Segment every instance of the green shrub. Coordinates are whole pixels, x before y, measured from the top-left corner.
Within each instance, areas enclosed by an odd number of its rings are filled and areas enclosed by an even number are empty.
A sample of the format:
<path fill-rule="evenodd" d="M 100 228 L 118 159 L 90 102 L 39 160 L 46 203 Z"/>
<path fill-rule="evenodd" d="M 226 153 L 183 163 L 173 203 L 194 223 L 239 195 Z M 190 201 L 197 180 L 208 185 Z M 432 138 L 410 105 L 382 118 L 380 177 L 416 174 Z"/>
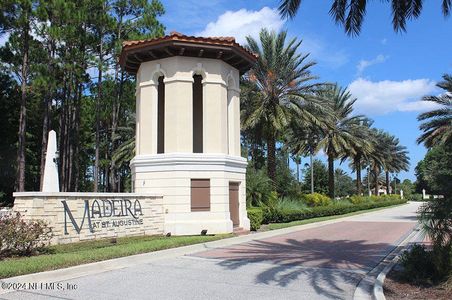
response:
<path fill-rule="evenodd" d="M 379 202 L 383 201 L 400 200 L 400 195 L 395 195 L 391 194 L 389 195 L 382 195 L 378 196 L 374 195 L 366 196 L 361 196 L 355 195 L 348 198 L 347 198 L 351 203 L 356 204 L 367 202 Z"/>
<path fill-rule="evenodd" d="M 22 256 L 26 256 L 34 254 L 45 247 L 52 237 L 52 230 L 43 220 L 24 220 L 19 213 L 13 214 L 12 212 L 4 215 L 0 216 L 0 258 L 4 257 L 8 257 L 16 255 Z"/>
<path fill-rule="evenodd" d="M 424 201 L 423 196 L 424 195 L 415 193 L 413 194 L 412 194 L 408 197 L 406 198 L 410 201 Z"/>
<path fill-rule="evenodd" d="M 411 249 L 403 252 L 401 256 L 400 262 L 403 267 L 402 275 L 405 280 L 419 284 L 431 283 L 432 277 L 435 272 L 435 269 L 433 263 L 431 251 L 427 251 L 423 245 L 414 245 Z"/>
<path fill-rule="evenodd" d="M 255 231 L 259 229 L 263 221 L 264 217 L 263 210 L 260 208 L 252 207 L 254 208 L 248 208 L 247 213 L 248 213 L 248 217 L 250 221 L 250 229 L 253 231 Z"/>
<path fill-rule="evenodd" d="M 414 245 L 411 249 L 404 252 L 401 256 L 401 264 L 403 267 L 402 275 L 405 280 L 418 284 L 436 284 L 447 279 L 451 274 L 451 265 L 452 253 L 451 249 L 447 249 L 442 248 L 440 252 L 439 249 L 428 250 L 422 245 Z"/>
<path fill-rule="evenodd" d="M 252 168 L 248 168 L 246 175 L 246 192 L 247 206 L 249 207 L 258 206 L 262 206 L 266 204 L 270 197 L 272 192 L 271 181 L 263 170 L 255 170 Z"/>
<path fill-rule="evenodd" d="M 276 209 L 283 210 L 292 210 L 303 209 L 307 208 L 307 206 L 301 199 L 286 197 L 280 199 L 279 200 L 276 204 Z"/>
<path fill-rule="evenodd" d="M 381 196 L 372 195 L 370 196 L 366 196 L 365 199 L 366 201 L 371 202 L 375 202 L 384 201 L 385 199 L 383 195 Z"/>
<path fill-rule="evenodd" d="M 387 195 L 382 195 L 377 198 L 380 198 L 379 201 L 396 200 L 397 200 L 401 199 L 400 195 L 396 194 L 391 194 Z"/>
<path fill-rule="evenodd" d="M 438 279 L 442 279 L 451 274 L 452 270 L 452 197 L 447 197 L 440 199 L 439 198 L 430 200 L 419 209 L 419 218 L 422 228 L 432 241 L 433 264 L 435 265 L 435 274 Z"/>
<path fill-rule="evenodd" d="M 322 194 L 316 193 L 312 193 L 314 194 L 307 194 L 303 195 L 303 199 L 305 203 L 309 206 L 313 207 L 322 206 L 326 206 L 331 204 L 332 202 L 332 200 L 327 196 Z"/>
<path fill-rule="evenodd" d="M 354 204 L 358 204 L 362 203 L 366 201 L 366 198 L 361 196 L 355 195 L 352 196 L 346 199 L 351 203 Z"/>
<path fill-rule="evenodd" d="M 356 211 L 369 209 L 388 206 L 398 204 L 406 203 L 406 200 L 402 200 L 392 200 L 376 202 L 366 202 L 359 204 L 352 204 L 344 202 L 344 203 L 339 202 L 326 206 L 309 207 L 304 209 L 288 210 L 268 209 L 264 210 L 264 223 L 283 223 L 306 219 L 327 216 L 344 214 Z"/>

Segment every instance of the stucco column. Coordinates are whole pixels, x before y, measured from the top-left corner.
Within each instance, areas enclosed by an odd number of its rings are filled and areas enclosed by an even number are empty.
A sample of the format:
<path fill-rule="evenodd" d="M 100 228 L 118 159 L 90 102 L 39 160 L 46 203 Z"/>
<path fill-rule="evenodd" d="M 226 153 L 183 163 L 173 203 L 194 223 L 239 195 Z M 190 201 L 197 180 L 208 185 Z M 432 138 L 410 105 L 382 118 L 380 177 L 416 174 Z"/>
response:
<path fill-rule="evenodd" d="M 164 80 L 165 84 L 165 153 L 178 152 L 193 153 L 193 99 L 192 94 L 193 78 L 182 78 L 175 76 Z"/>
<path fill-rule="evenodd" d="M 228 129 L 227 124 L 227 91 L 225 85 L 221 83 L 205 81 L 203 84 L 204 96 L 204 126 L 203 124 L 204 132 L 204 153 L 222 153 L 226 154 L 228 150 L 228 142 L 227 133 Z"/>
<path fill-rule="evenodd" d="M 137 155 L 142 155 L 157 154 L 157 102 L 158 98 L 157 84 L 152 81 L 140 83 L 137 92 L 137 137 Z"/>
<path fill-rule="evenodd" d="M 227 92 L 228 98 L 228 147 L 229 147 L 228 151 L 229 155 L 237 156 L 241 156 L 240 133 L 240 97 L 239 99 L 240 91 L 235 88 L 229 87 Z"/>

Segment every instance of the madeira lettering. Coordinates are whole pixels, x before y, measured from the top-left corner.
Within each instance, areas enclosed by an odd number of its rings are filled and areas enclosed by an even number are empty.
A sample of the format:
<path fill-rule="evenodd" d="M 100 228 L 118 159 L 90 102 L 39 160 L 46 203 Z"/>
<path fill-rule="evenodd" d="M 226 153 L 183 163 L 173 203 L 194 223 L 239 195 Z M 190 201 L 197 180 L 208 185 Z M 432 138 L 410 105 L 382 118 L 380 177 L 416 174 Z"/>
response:
<path fill-rule="evenodd" d="M 120 200 L 94 200 L 90 205 L 88 200 L 84 200 L 84 205 L 83 216 L 79 225 L 76 221 L 71 210 L 65 200 L 60 202 L 63 204 L 64 212 L 64 231 L 65 235 L 69 235 L 67 228 L 67 219 L 68 217 L 74 228 L 79 235 L 86 220 L 88 224 L 89 231 L 94 234 L 95 228 L 103 227 L 101 228 L 111 227 L 126 226 L 139 224 L 143 224 L 143 220 L 139 217 L 143 215 L 140 201 L 136 199 L 133 202 L 128 199 L 122 199 Z M 126 217 L 130 218 L 127 220 L 116 220 L 119 218 L 124 218 Z M 113 220 L 105 220 L 105 218 L 113 218 Z"/>

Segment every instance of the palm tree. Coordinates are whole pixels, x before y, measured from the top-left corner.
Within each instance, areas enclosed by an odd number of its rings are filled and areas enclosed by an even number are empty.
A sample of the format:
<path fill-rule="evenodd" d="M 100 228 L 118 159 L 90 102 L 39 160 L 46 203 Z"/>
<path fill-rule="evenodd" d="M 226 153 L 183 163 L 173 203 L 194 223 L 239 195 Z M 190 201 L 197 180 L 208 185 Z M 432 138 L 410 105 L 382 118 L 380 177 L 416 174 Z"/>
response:
<path fill-rule="evenodd" d="M 329 107 L 332 113 L 327 127 L 323 129 L 322 138 L 319 142 L 319 148 L 323 148 L 328 157 L 329 187 L 329 196 L 334 198 L 334 160 L 348 153 L 354 154 L 354 145 L 360 144 L 361 140 L 356 136 L 357 128 L 364 122 L 365 117 L 361 115 L 353 116 L 353 105 L 357 99 L 353 97 L 346 89 L 343 89 L 336 85 L 330 85 L 321 91 L 319 96 L 327 101 Z"/>
<path fill-rule="evenodd" d="M 295 118 L 287 129 L 284 136 L 284 147 L 288 149 L 295 157 L 306 156 L 310 156 L 311 184 L 311 193 L 314 193 L 314 178 L 313 157 L 319 151 L 318 144 L 319 138 L 321 135 L 321 128 L 327 125 L 325 123 L 330 119 L 324 117 L 326 112 L 329 116 L 328 106 L 324 106 L 325 112 L 324 114 L 318 114 L 316 118 L 317 122 L 310 123 L 304 122 L 302 118 Z"/>
<path fill-rule="evenodd" d="M 400 145 L 398 138 L 382 130 L 372 128 L 369 137 L 374 141 L 374 148 L 368 156 L 370 166 L 373 174 L 372 178 L 374 179 L 374 191 L 375 195 L 378 195 L 380 185 L 385 183 L 387 192 L 389 195 L 390 184 L 389 175 L 393 172 L 397 173 L 401 171 L 407 171 L 409 167 L 409 162 L 408 153 L 405 146 Z M 385 180 L 382 182 L 377 180 L 383 170 L 385 173 Z"/>
<path fill-rule="evenodd" d="M 290 122 L 293 112 L 303 116 L 304 105 L 310 101 L 308 95 L 312 94 L 314 89 L 319 85 L 311 82 L 316 78 L 311 73 L 310 69 L 315 63 L 307 60 L 308 55 L 302 55 L 297 52 L 301 43 L 295 38 L 286 42 L 287 32 L 283 31 L 279 33 L 262 29 L 259 36 L 260 44 L 251 37 L 247 36 L 248 49 L 258 55 L 258 61 L 245 78 L 243 83 L 254 88 L 246 88 L 251 94 L 245 98 L 252 102 L 246 105 L 253 108 L 243 118 L 243 125 L 245 129 L 261 127 L 267 143 L 267 172 L 274 185 L 276 174 L 276 141 Z"/>
<path fill-rule="evenodd" d="M 115 141 L 119 144 L 118 148 L 112 153 L 111 164 L 115 169 L 110 171 L 113 172 L 114 170 L 125 173 L 130 176 L 130 169 L 129 164 L 132 159 L 135 155 L 136 142 L 135 137 L 135 125 L 136 119 L 134 114 L 131 114 L 127 120 L 126 126 L 121 126 L 117 128 L 117 133 Z M 114 190 L 121 191 L 121 184 L 120 180 L 121 176 L 118 176 L 118 181 L 116 182 L 112 181 L 111 184 L 116 186 L 111 189 Z"/>
<path fill-rule="evenodd" d="M 419 220 L 423 230 L 430 238 L 433 243 L 433 251 L 432 255 L 433 259 L 433 263 L 437 271 L 439 278 L 448 276 L 452 268 L 450 254 L 452 251 L 452 198 L 448 197 L 440 198 L 430 200 L 419 209 Z"/>
<path fill-rule="evenodd" d="M 369 119 L 363 117 L 362 123 L 358 126 L 354 126 L 354 132 L 353 134 L 356 138 L 356 142 L 350 148 L 346 150 L 341 160 L 341 163 L 345 161 L 346 159 L 350 159 L 350 167 L 356 174 L 356 191 L 358 195 L 362 195 L 362 179 L 361 172 L 369 158 L 369 154 L 370 155 L 374 149 L 374 141 L 371 139 L 370 128 L 373 122 Z"/>
<path fill-rule="evenodd" d="M 409 161 L 408 152 L 406 149 L 406 147 L 399 144 L 399 139 L 393 136 L 390 136 L 391 143 L 388 145 L 390 154 L 386 157 L 384 165 L 386 180 L 386 186 L 387 194 L 391 193 L 390 192 L 390 173 L 398 173 L 402 171 L 408 171 L 409 167 Z"/>
<path fill-rule="evenodd" d="M 348 35 L 358 35 L 361 30 L 362 23 L 365 17 L 368 0 L 333 0 L 330 10 L 330 14 L 336 23 L 344 26 L 345 30 Z M 406 0 L 391 0 L 392 16 L 392 23 L 395 31 L 406 31 L 406 20 L 418 18 L 420 16 L 423 6 L 423 0 L 408 1 Z M 278 9 L 282 17 L 287 18 L 287 17 L 292 18 L 296 15 L 302 1 L 300 0 L 280 0 L 280 5 Z M 445 17 L 449 15 L 452 5 L 452 0 L 442 0 L 442 10 Z"/>
<path fill-rule="evenodd" d="M 385 183 L 385 178 L 380 172 L 376 177 L 374 172 L 371 168 L 370 171 L 370 172 L 363 177 L 363 182 L 367 182 L 369 181 L 370 188 L 371 190 L 373 189 L 375 194 L 376 189 L 378 191 L 379 191 L 380 186 L 384 185 Z M 378 196 L 378 192 L 376 193 Z"/>
<path fill-rule="evenodd" d="M 374 194 L 379 196 L 379 190 L 380 186 L 384 184 L 386 180 L 379 180 L 381 173 L 384 168 L 385 164 L 387 164 L 388 158 L 391 154 L 391 142 L 390 135 L 386 132 L 380 129 L 372 128 L 370 132 L 370 138 L 373 142 L 374 146 L 372 151 L 368 154 L 368 163 L 370 168 L 371 174 L 370 178 L 373 180 Z"/>
<path fill-rule="evenodd" d="M 418 121 L 426 121 L 420 125 L 420 129 L 424 132 L 417 140 L 418 144 L 423 143 L 428 148 L 438 145 L 452 144 L 452 76 L 447 74 L 443 75 L 444 81 L 438 83 L 437 86 L 445 90 L 447 92 L 439 96 L 427 96 L 422 99 L 425 101 L 429 101 L 442 106 L 437 109 L 423 113 L 418 116 Z"/>

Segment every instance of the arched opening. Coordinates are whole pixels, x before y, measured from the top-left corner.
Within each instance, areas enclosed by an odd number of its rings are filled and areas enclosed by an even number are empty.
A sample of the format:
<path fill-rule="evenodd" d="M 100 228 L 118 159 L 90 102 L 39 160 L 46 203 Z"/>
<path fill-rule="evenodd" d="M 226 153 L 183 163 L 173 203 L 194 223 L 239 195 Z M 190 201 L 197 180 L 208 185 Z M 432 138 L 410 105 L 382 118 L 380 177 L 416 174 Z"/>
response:
<path fill-rule="evenodd" d="M 202 81 L 203 79 L 201 75 L 194 75 L 193 78 L 194 79 L 193 86 L 193 153 L 203 153 L 203 92 Z"/>
<path fill-rule="evenodd" d="M 158 110 L 157 133 L 157 153 L 164 153 L 164 135 L 165 113 L 165 91 L 164 76 L 160 76 L 158 79 L 158 106 L 157 110 Z"/>

